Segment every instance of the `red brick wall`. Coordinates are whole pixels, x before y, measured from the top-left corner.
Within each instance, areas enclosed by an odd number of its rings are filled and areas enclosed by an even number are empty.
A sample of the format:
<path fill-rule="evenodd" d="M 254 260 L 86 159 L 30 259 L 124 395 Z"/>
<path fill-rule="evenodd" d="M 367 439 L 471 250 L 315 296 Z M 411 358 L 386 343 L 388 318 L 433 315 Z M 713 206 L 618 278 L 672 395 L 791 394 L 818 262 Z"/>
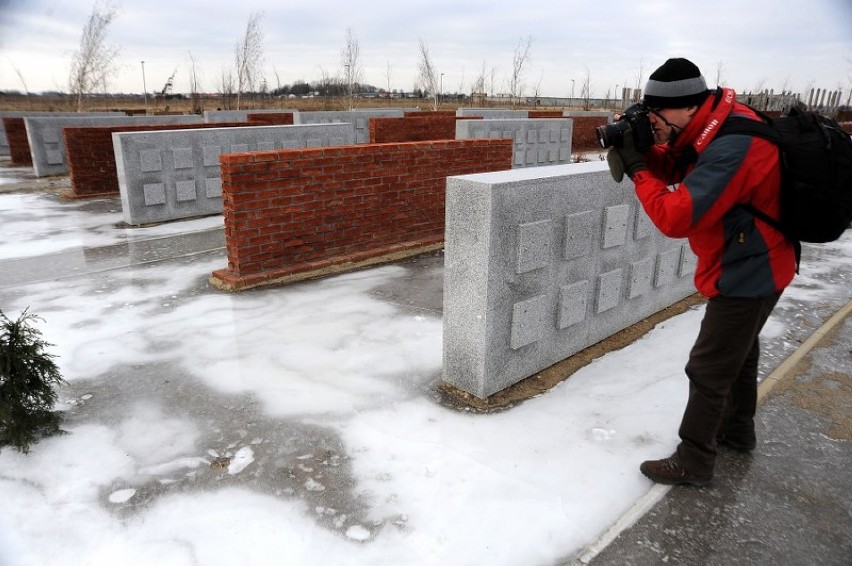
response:
<path fill-rule="evenodd" d="M 453 140 L 298 149 L 221 155 L 226 246 L 229 267 L 214 272 L 211 281 L 221 288 L 236 289 L 327 274 L 433 249 L 444 241 L 446 176 L 511 169 L 512 141 L 500 139 L 486 140 Z"/>
<path fill-rule="evenodd" d="M 559 110 L 530 110 L 528 114 L 528 118 L 534 118 L 538 119 L 543 118 L 564 118 L 563 111 Z"/>
<path fill-rule="evenodd" d="M 10 151 L 11 162 L 16 165 L 32 165 L 32 159 L 24 122 L 24 118 L 18 117 L 5 117 L 3 122 L 6 133 Z"/>
<path fill-rule="evenodd" d="M 595 132 L 595 127 L 607 125 L 607 117 L 584 116 L 582 117 L 570 117 L 573 121 L 572 146 L 572 153 L 583 151 L 589 151 L 600 148 Z"/>
<path fill-rule="evenodd" d="M 418 115 L 413 115 L 409 117 L 383 117 L 369 118 L 369 137 L 370 143 L 383 143 L 408 142 L 455 139 L 455 131 L 456 117 L 433 113 L 422 113 Z"/>
<path fill-rule="evenodd" d="M 247 121 L 252 125 L 294 125 L 294 117 L 293 112 L 270 112 L 268 113 L 247 113 Z"/>
<path fill-rule="evenodd" d="M 247 126 L 247 123 L 215 123 L 217 124 L 146 125 L 132 126 L 78 127 L 67 127 L 63 129 L 71 186 L 71 191 L 65 195 L 71 198 L 89 197 L 97 195 L 119 194 L 119 183 L 117 175 L 112 133 L 117 132 L 127 132 Z"/>
<path fill-rule="evenodd" d="M 370 143 L 394 143 L 452 139 L 456 138 L 456 121 L 463 119 L 483 119 L 479 117 L 456 117 L 454 112 L 437 111 L 439 112 L 407 112 L 405 117 L 383 117 L 371 118 L 369 122 L 369 135 Z"/>

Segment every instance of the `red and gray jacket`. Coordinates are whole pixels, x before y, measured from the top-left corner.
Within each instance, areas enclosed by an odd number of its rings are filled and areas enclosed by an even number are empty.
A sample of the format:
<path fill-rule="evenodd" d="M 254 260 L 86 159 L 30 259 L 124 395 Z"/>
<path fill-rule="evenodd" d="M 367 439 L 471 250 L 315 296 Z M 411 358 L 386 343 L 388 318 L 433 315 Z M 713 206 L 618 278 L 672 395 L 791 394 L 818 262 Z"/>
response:
<path fill-rule="evenodd" d="M 734 90 L 722 89 L 706 100 L 672 144 L 657 145 L 644 154 L 649 170 L 637 172 L 633 177 L 636 193 L 646 212 L 660 231 L 672 238 L 687 238 L 698 260 L 694 280 L 699 292 L 708 297 L 718 296 L 755 298 L 768 296 L 781 291 L 789 284 L 795 274 L 796 262 L 793 245 L 779 232 L 736 204 L 748 203 L 776 219 L 779 213 L 780 169 L 778 148 L 773 144 L 755 136 L 732 134 L 713 139 L 728 116 L 742 116 L 760 120 L 749 107 L 736 102 Z"/>

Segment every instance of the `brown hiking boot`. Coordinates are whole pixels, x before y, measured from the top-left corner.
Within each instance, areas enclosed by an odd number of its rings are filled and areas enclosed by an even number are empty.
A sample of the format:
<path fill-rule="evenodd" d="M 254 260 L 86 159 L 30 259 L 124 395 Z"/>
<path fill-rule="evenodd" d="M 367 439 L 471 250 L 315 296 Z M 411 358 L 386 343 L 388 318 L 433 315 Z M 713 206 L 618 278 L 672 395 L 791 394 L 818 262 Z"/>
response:
<path fill-rule="evenodd" d="M 655 482 L 670 485 L 684 485 L 703 486 L 709 484 L 712 479 L 712 472 L 708 475 L 700 475 L 691 473 L 683 467 L 675 455 L 659 460 L 651 460 L 643 462 L 640 466 L 640 471 L 647 477 Z"/>

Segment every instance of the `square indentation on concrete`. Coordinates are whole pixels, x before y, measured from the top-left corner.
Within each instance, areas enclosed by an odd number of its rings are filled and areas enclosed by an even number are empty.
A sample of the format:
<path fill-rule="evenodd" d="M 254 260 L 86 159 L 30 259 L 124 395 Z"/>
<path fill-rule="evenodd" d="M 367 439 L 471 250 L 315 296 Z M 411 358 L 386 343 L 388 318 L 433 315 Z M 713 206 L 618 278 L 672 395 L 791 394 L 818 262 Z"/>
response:
<path fill-rule="evenodd" d="M 182 202 L 196 200 L 197 196 L 196 191 L 196 185 L 194 180 L 176 181 L 176 197 L 177 201 Z"/>
<path fill-rule="evenodd" d="M 309 147 L 322 147 L 326 145 L 324 138 L 306 138 L 305 144 Z M 301 144 L 294 147 L 300 148 L 306 146 Z"/>
<path fill-rule="evenodd" d="M 283 140 L 281 144 L 281 149 L 294 149 L 298 148 L 303 147 L 302 143 L 297 140 L 291 140 Z"/>
<path fill-rule="evenodd" d="M 655 287 L 660 287 L 670 283 L 674 280 L 680 262 L 681 248 L 678 247 L 659 254 L 657 264 L 655 279 Z"/>
<path fill-rule="evenodd" d="M 259 152 L 260 151 L 270 151 L 275 149 L 273 143 L 264 141 L 265 142 L 258 142 L 257 147 Z"/>
<path fill-rule="evenodd" d="M 634 240 L 640 240 L 653 234 L 655 229 L 653 223 L 644 210 L 641 205 L 637 205 L 636 208 L 634 230 Z"/>
<path fill-rule="evenodd" d="M 570 128 L 564 128 L 560 130 L 560 141 L 565 142 L 572 141 L 572 129 Z"/>
<path fill-rule="evenodd" d="M 585 280 L 562 286 L 559 288 L 559 299 L 557 319 L 557 325 L 560 330 L 583 321 L 586 317 L 588 298 L 589 282 Z"/>
<path fill-rule="evenodd" d="M 527 133 L 527 142 L 531 144 L 537 143 L 536 142 L 537 138 L 536 131 L 534 130 L 528 130 Z"/>
<path fill-rule="evenodd" d="M 512 349 L 517 349 L 540 340 L 544 334 L 544 324 L 548 301 L 546 295 L 540 295 L 513 304 L 510 345 Z"/>
<path fill-rule="evenodd" d="M 654 263 L 652 258 L 646 258 L 630 264 L 630 279 L 628 293 L 629 298 L 635 298 L 649 292 L 652 288 Z"/>
<path fill-rule="evenodd" d="M 523 165 L 524 163 L 524 159 L 525 155 L 524 151 L 520 150 L 522 151 L 515 151 L 514 154 L 514 161 L 515 165 Z"/>
<path fill-rule="evenodd" d="M 59 150 L 46 150 L 46 160 L 49 165 L 54 165 L 63 164 L 64 160 L 63 152 Z"/>
<path fill-rule="evenodd" d="M 231 144 L 229 153 L 244 153 L 249 151 L 249 148 L 248 144 Z"/>
<path fill-rule="evenodd" d="M 594 218 L 593 211 L 585 211 L 568 215 L 565 220 L 565 244 L 563 258 L 568 260 L 589 255 L 591 251 L 593 237 L 591 229 Z"/>
<path fill-rule="evenodd" d="M 166 203 L 165 183 L 153 183 L 151 184 L 144 184 L 143 186 L 144 202 L 146 206 L 159 205 Z"/>
<path fill-rule="evenodd" d="M 518 228 L 518 256 L 517 273 L 521 274 L 550 265 L 552 254 L 552 244 L 553 224 L 551 220 L 546 219 L 533 222 L 520 224 Z"/>
<path fill-rule="evenodd" d="M 188 169 L 194 167 L 193 153 L 191 148 L 177 148 L 173 150 L 174 167 L 176 170 L 181 169 Z"/>
<path fill-rule="evenodd" d="M 203 160 L 204 166 L 219 166 L 219 157 L 222 153 L 222 147 L 217 145 L 218 146 L 203 146 L 202 148 Z"/>
<path fill-rule="evenodd" d="M 537 154 L 536 150 L 534 148 L 530 148 L 526 150 L 526 163 L 531 165 L 535 164 L 536 160 Z"/>
<path fill-rule="evenodd" d="M 221 197 L 222 193 L 222 183 L 221 178 L 218 177 L 214 178 L 209 178 L 205 179 L 205 193 L 208 198 L 214 198 Z"/>
<path fill-rule="evenodd" d="M 604 211 L 603 234 L 603 242 L 602 247 L 605 249 L 622 245 L 626 242 L 627 224 L 630 208 L 628 204 L 606 207 Z"/>
<path fill-rule="evenodd" d="M 161 153 L 159 149 L 152 150 L 144 150 L 140 151 L 140 168 L 142 172 L 155 172 L 163 170 L 162 163 Z"/>
<path fill-rule="evenodd" d="M 601 313 L 617 306 L 620 302 L 622 282 L 622 269 L 620 268 L 599 275 L 598 280 L 598 291 L 596 305 L 596 312 Z"/>

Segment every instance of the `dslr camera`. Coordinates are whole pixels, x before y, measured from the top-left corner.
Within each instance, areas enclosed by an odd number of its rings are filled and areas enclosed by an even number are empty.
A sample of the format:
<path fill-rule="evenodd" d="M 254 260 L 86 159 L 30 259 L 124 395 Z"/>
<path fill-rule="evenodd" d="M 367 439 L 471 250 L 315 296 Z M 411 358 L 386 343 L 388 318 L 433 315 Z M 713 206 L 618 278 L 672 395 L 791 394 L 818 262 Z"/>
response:
<path fill-rule="evenodd" d="M 613 123 L 595 128 L 599 144 L 603 148 L 623 146 L 624 135 L 627 130 L 631 130 L 635 147 L 640 152 L 644 152 L 656 144 L 651 123 L 649 117 L 649 109 L 642 101 L 626 108 L 618 120 Z"/>

